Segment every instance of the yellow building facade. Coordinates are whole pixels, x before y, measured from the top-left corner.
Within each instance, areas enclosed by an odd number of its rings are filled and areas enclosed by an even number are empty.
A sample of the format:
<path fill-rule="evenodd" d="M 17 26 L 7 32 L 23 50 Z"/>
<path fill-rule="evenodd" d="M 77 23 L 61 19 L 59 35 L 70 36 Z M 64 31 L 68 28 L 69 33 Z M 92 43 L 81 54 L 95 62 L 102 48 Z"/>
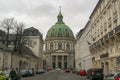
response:
<path fill-rule="evenodd" d="M 91 53 L 93 56 L 92 63 L 93 61 L 93 66 L 98 67 L 102 67 L 104 71 L 104 74 L 106 74 L 113 71 L 119 71 L 120 68 L 119 65 L 118 59 L 120 55 L 120 0 L 99 0 L 99 1 L 95 8 L 90 17 L 91 29 L 93 41 L 91 42 L 92 44 L 90 47 Z"/>

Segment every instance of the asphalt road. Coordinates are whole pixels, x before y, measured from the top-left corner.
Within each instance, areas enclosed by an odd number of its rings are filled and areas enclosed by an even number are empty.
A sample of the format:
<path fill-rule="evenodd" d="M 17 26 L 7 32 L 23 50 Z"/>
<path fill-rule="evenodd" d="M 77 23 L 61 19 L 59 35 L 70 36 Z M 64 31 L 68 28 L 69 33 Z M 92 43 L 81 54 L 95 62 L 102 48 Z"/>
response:
<path fill-rule="evenodd" d="M 35 76 L 23 78 L 20 80 L 86 80 L 86 76 L 81 76 L 76 74 L 70 73 L 66 73 L 63 71 L 57 71 L 53 70 L 48 72 L 47 72 L 43 74 L 36 74 Z"/>

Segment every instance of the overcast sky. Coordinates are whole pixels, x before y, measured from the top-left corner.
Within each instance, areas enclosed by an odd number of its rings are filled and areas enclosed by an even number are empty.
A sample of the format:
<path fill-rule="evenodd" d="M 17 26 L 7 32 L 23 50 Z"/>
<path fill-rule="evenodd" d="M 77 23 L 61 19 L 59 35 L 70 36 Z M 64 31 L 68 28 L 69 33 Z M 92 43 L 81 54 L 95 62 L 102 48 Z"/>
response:
<path fill-rule="evenodd" d="M 84 27 L 89 19 L 89 17 L 92 12 L 98 1 L 99 0 L 0 0 L 0 20 L 1 20 L 6 17 L 16 17 L 14 18 L 18 21 L 21 21 L 26 24 L 26 28 L 30 27 L 34 27 L 38 29 L 43 35 L 45 39 L 45 37 L 47 32 L 50 27 L 55 24 L 57 20 L 57 16 L 59 12 L 59 6 L 62 6 L 61 9 L 62 14 L 64 18 L 63 19 L 63 20 L 67 26 L 68 25 L 71 28 L 75 36 L 76 35 L 78 31 Z"/>

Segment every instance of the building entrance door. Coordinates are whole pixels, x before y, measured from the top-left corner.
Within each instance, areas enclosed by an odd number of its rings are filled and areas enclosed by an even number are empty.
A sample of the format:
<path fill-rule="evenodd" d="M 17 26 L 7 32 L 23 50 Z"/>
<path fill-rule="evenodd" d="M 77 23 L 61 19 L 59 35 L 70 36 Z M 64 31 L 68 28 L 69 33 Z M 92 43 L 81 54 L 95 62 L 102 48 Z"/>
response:
<path fill-rule="evenodd" d="M 59 68 L 62 68 L 62 62 L 59 62 L 58 65 Z"/>
<path fill-rule="evenodd" d="M 53 61 L 53 69 L 55 69 L 56 65 L 55 61 L 54 63 Z"/>
<path fill-rule="evenodd" d="M 67 69 L 67 62 L 64 62 L 64 68 Z"/>

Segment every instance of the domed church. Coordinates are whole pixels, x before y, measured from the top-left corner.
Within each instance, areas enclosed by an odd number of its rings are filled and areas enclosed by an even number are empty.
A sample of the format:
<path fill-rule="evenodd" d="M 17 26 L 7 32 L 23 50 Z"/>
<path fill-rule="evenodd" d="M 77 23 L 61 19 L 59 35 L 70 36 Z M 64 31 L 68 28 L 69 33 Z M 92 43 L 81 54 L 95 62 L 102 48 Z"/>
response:
<path fill-rule="evenodd" d="M 74 47 L 75 39 L 72 31 L 63 21 L 63 17 L 61 13 L 61 11 L 60 11 L 57 17 L 58 20 L 57 21 L 48 31 L 45 39 L 45 45 L 46 61 L 46 67 L 50 67 L 54 69 L 56 68 L 60 68 L 64 69 L 69 68 L 74 68 L 74 53 L 75 55 Z"/>

